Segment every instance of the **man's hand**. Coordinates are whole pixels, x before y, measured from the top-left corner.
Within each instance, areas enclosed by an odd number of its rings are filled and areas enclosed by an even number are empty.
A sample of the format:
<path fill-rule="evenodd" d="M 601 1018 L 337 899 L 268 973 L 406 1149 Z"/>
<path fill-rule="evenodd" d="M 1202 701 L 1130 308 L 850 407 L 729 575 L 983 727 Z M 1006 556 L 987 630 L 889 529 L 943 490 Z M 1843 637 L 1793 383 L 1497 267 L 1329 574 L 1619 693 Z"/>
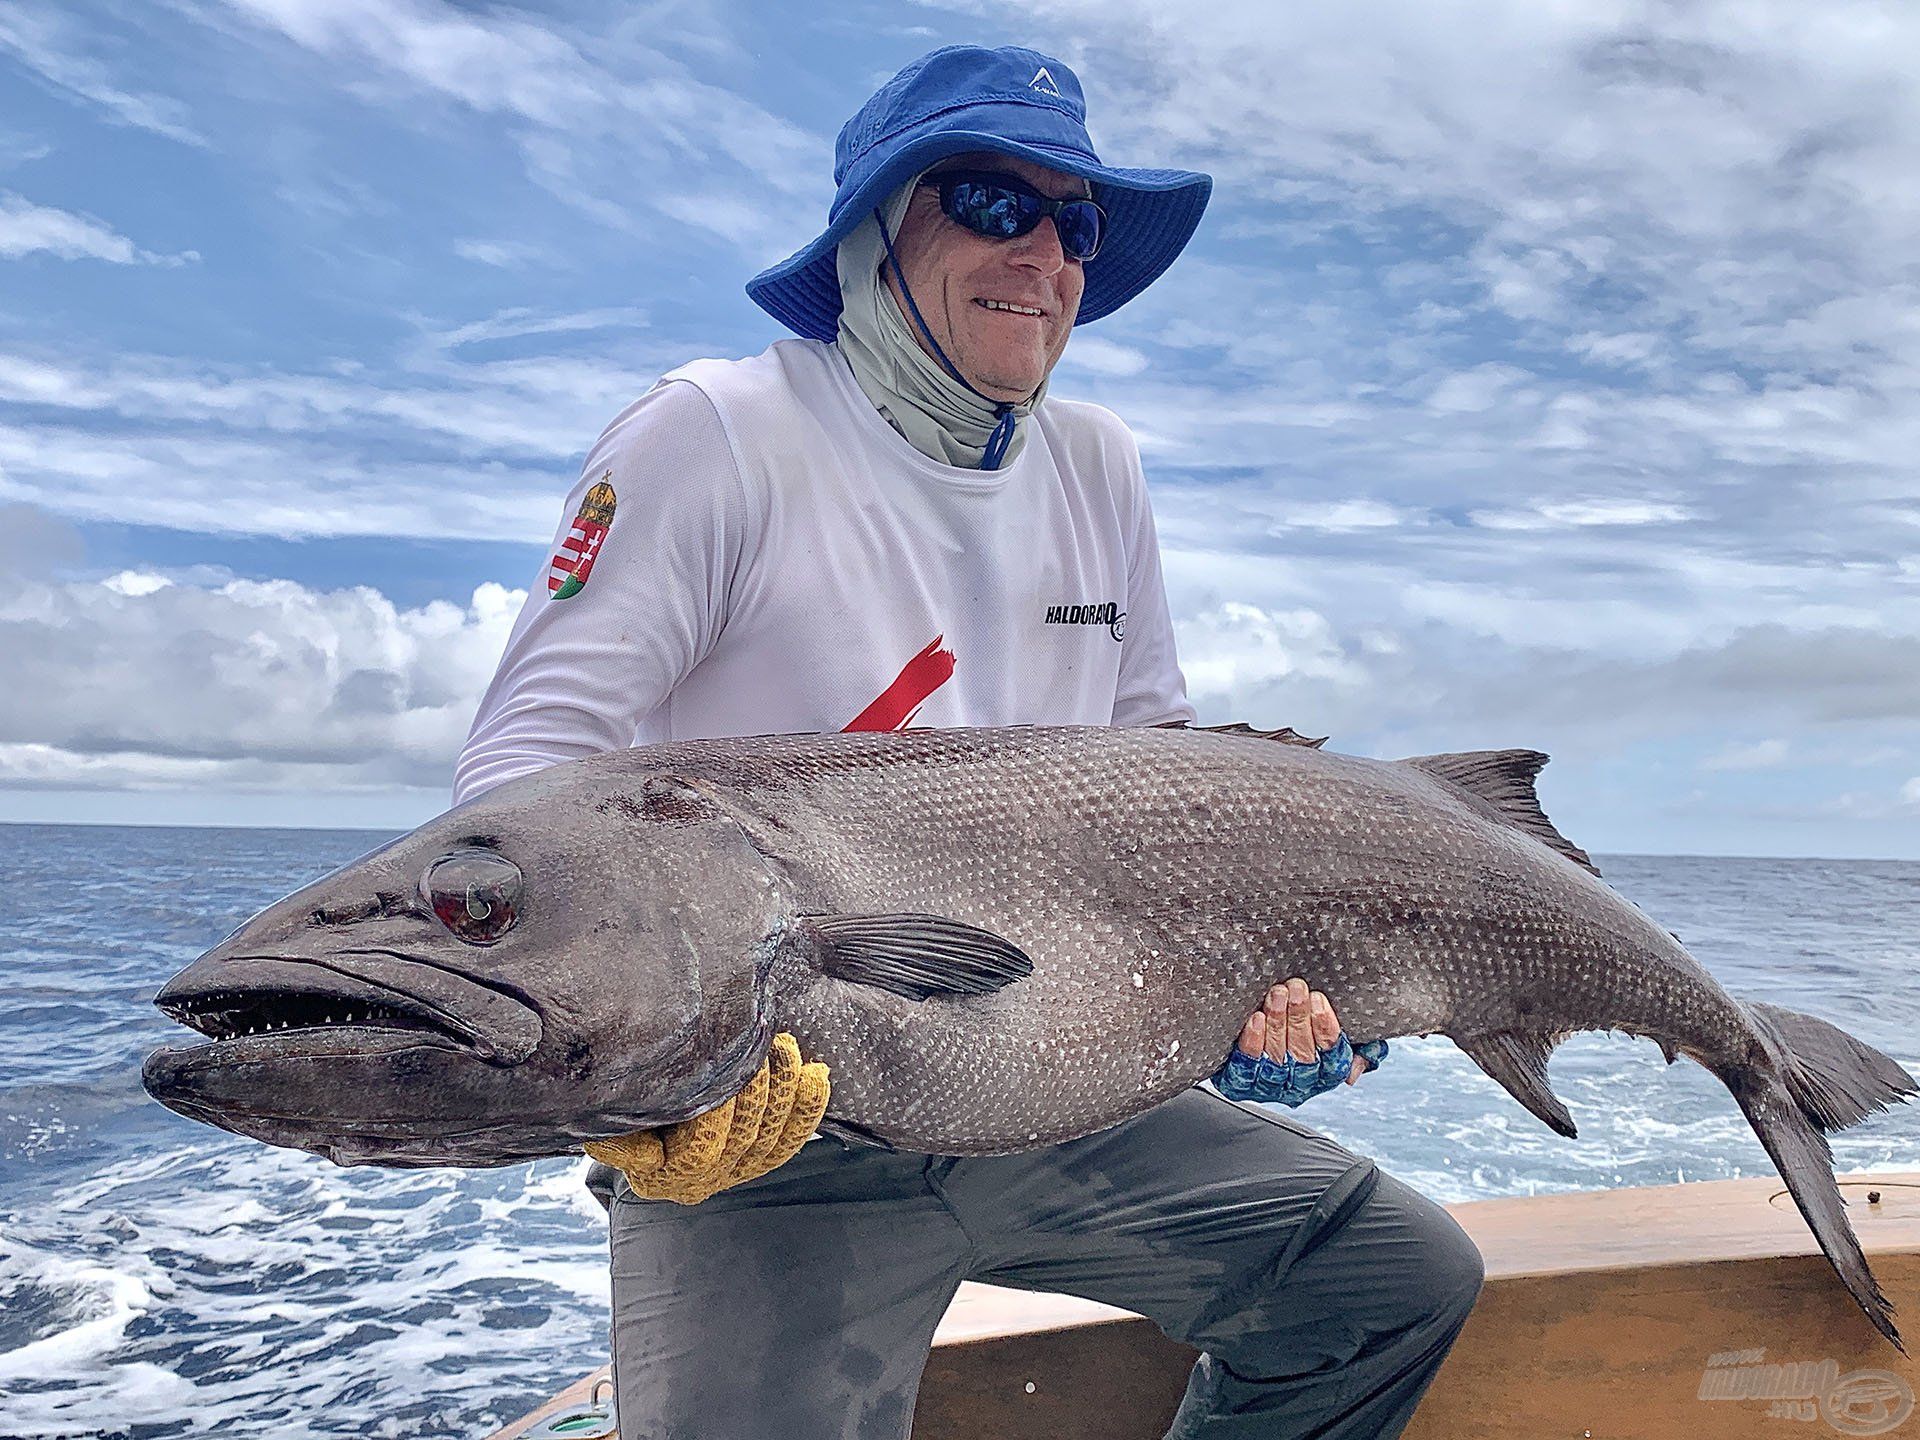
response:
<path fill-rule="evenodd" d="M 1334 1049 L 1342 1030 L 1332 1004 L 1322 991 L 1310 991 L 1305 980 L 1297 976 L 1283 984 L 1270 987 L 1261 1010 L 1255 1011 L 1243 1027 L 1235 1047 L 1244 1055 L 1257 1059 L 1262 1053 L 1277 1062 L 1290 1056 L 1301 1063 L 1314 1063 L 1320 1051 Z M 1370 1066 L 1366 1058 L 1356 1052 L 1346 1083 L 1352 1085 Z"/>
<path fill-rule="evenodd" d="M 1298 977 L 1270 988 L 1261 1009 L 1250 1016 L 1225 1064 L 1211 1078 L 1216 1088 L 1230 1099 L 1296 1105 L 1341 1083 L 1351 1084 L 1386 1056 L 1386 1041 L 1374 1041 L 1355 1049 L 1344 1034 L 1330 1001 L 1322 992 L 1310 991 L 1304 979 Z"/>
<path fill-rule="evenodd" d="M 777 1034 L 762 1065 L 739 1095 L 693 1119 L 656 1130 L 639 1131 L 613 1139 L 585 1143 L 587 1154 L 622 1171 L 634 1193 L 641 1198 L 697 1204 L 716 1193 L 768 1173 L 793 1157 L 823 1118 L 830 1092 L 826 1065 L 816 1062 L 803 1063 L 794 1037 L 784 1032 Z"/>

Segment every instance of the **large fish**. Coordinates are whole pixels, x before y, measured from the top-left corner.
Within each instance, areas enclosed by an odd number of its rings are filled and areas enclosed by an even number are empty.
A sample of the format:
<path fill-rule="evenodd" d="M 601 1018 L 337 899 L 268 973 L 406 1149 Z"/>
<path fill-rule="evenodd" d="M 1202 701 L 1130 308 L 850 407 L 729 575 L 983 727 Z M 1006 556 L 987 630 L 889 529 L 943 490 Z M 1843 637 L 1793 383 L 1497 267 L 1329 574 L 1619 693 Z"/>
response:
<path fill-rule="evenodd" d="M 1102 1130 L 1174 1096 L 1214 1071 L 1270 984 L 1295 973 L 1326 992 L 1355 1040 L 1442 1032 L 1554 1131 L 1576 1133 L 1546 1074 L 1550 1051 L 1572 1031 L 1620 1029 L 1701 1063 L 1731 1089 L 1837 1272 L 1882 1334 L 1900 1339 L 1845 1214 L 1824 1136 L 1914 1092 L 1916 1082 L 1894 1061 L 1817 1018 L 1729 996 L 1669 933 L 1603 883 L 1586 855 L 1556 832 L 1536 802 L 1537 751 L 1481 752 L 1386 762 L 1326 753 L 1286 732 L 1184 729 L 1017 728 L 681 741 L 600 754 L 504 784 L 264 910 L 163 988 L 156 1003 L 212 1042 L 149 1057 L 147 1088 L 179 1113 L 348 1164 L 489 1165 L 569 1152 L 582 1142 L 690 1118 L 738 1091 L 781 1028 L 831 1071 L 829 1130 L 916 1152 L 983 1155 L 1043 1146 Z"/>

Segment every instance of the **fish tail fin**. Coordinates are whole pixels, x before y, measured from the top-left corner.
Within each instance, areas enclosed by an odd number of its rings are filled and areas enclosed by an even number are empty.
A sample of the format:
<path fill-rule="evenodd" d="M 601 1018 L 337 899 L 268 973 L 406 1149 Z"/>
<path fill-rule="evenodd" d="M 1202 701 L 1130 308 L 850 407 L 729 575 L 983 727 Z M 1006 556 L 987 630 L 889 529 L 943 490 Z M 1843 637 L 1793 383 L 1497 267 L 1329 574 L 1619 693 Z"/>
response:
<path fill-rule="evenodd" d="M 1777 1046 L 1782 1058 L 1781 1073 L 1789 1093 L 1813 1122 L 1826 1133 L 1845 1128 L 1920 1091 L 1914 1078 L 1890 1057 L 1826 1021 L 1764 1002 L 1744 1001 L 1743 1005 L 1756 1029 Z"/>
<path fill-rule="evenodd" d="M 1831 1151 L 1815 1120 L 1783 1079 L 1750 1068 L 1725 1079 L 1786 1184 L 1791 1195 L 1832 1266 L 1871 1322 L 1903 1355 L 1907 1352 L 1893 1319 L 1894 1308 L 1873 1275 L 1847 1215 L 1844 1200 L 1833 1175 Z"/>

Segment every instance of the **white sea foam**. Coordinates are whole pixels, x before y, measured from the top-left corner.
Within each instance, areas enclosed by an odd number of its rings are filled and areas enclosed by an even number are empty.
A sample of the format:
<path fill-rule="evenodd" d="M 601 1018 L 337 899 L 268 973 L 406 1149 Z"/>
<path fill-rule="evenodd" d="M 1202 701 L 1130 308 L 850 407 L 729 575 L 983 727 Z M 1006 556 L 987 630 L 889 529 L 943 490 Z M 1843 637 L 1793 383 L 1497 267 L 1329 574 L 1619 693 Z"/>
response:
<path fill-rule="evenodd" d="M 0 1279 L 14 1284 L 25 1282 L 65 1298 L 81 1318 L 66 1326 L 0 1354 L 0 1380 L 32 1378 L 92 1367 L 122 1340 L 129 1322 L 152 1309 L 153 1295 L 140 1276 L 100 1266 L 10 1248 L 0 1255 Z"/>
<path fill-rule="evenodd" d="M 61 1440 L 106 1433 L 123 1433 L 129 1417 L 192 1417 L 199 1409 L 194 1385 L 163 1367 L 145 1361 L 128 1361 L 97 1369 L 71 1388 L 16 1392 L 1 1397 L 0 1420 L 8 1437 L 57 1437 Z"/>

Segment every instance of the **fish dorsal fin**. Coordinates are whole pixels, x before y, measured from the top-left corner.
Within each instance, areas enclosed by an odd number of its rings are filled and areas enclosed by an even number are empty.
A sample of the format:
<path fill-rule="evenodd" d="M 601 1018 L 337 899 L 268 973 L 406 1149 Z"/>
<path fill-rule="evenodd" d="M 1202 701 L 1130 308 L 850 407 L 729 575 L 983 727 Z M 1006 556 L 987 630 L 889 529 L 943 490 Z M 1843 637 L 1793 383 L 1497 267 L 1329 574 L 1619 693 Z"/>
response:
<path fill-rule="evenodd" d="M 1563 1137 L 1577 1138 L 1577 1129 L 1568 1111 L 1551 1089 L 1547 1072 L 1547 1061 L 1559 1037 L 1537 1032 L 1506 1031 L 1474 1036 L 1452 1037 L 1461 1049 L 1526 1108 Z"/>
<path fill-rule="evenodd" d="M 1193 726 L 1184 721 L 1165 722 L 1156 728 L 1184 728 L 1202 732 L 1243 735 L 1267 739 L 1282 743 L 1317 749 L 1325 744 L 1327 737 L 1307 737 L 1289 727 L 1283 727 L 1273 730 L 1260 730 L 1244 722 L 1205 726 Z"/>
<path fill-rule="evenodd" d="M 1535 779 L 1550 757 L 1534 750 L 1501 750 L 1428 755 L 1410 758 L 1402 762 L 1448 782 L 1470 796 L 1484 802 L 1502 822 L 1537 839 L 1597 877 L 1601 873 L 1587 853 L 1560 834 L 1542 810 L 1534 786 Z"/>
<path fill-rule="evenodd" d="M 945 917 L 919 914 L 821 915 L 806 917 L 803 923 L 812 933 L 817 964 L 823 973 L 843 980 L 870 985 L 918 1001 L 937 995 L 988 994 L 1032 973 L 1032 961 L 1013 943 L 987 930 Z"/>

